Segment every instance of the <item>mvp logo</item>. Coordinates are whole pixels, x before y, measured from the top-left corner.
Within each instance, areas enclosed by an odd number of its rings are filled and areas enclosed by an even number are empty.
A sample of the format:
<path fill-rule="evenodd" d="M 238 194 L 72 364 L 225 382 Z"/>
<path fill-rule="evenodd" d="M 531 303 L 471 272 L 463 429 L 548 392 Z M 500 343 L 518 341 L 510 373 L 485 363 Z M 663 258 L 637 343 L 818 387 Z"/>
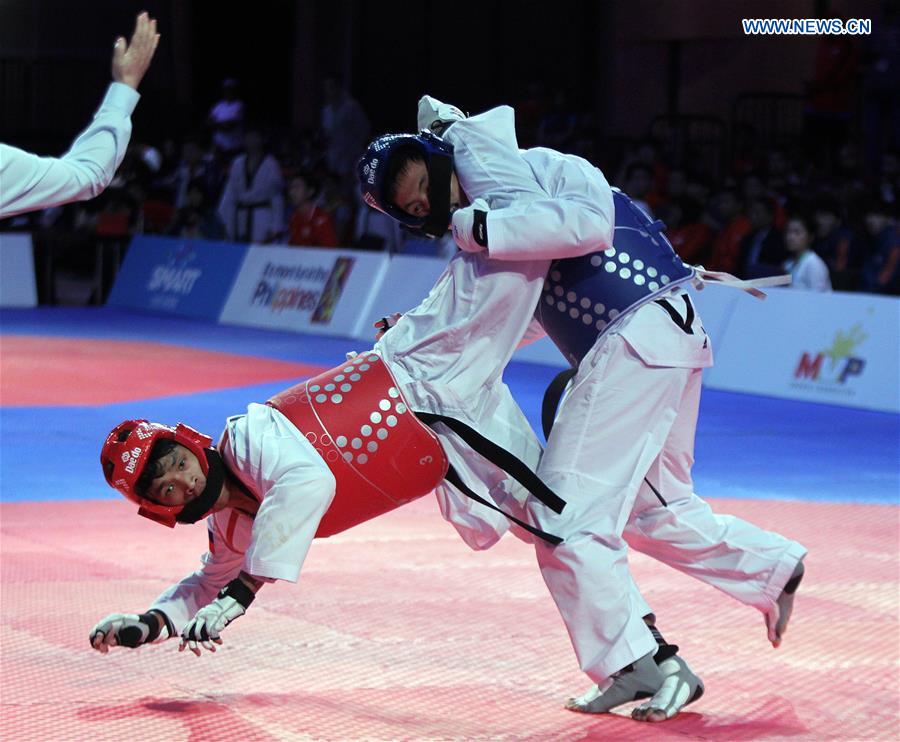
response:
<path fill-rule="evenodd" d="M 855 348 L 868 338 L 857 322 L 847 333 L 838 331 L 830 348 L 815 354 L 803 352 L 794 373 L 794 378 L 798 380 L 808 380 L 817 382 L 845 384 L 848 378 L 861 376 L 866 364 L 864 359 L 853 355 Z"/>

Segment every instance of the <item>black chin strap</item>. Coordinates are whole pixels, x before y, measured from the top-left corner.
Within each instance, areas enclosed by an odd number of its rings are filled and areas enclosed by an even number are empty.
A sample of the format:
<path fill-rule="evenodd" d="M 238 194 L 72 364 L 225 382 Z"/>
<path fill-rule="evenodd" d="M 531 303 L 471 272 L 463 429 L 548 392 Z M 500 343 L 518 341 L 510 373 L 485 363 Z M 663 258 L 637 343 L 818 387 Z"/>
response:
<path fill-rule="evenodd" d="M 450 188 L 452 169 L 452 158 L 446 155 L 432 154 L 428 169 L 429 182 L 428 189 L 429 212 L 422 227 L 422 232 L 431 237 L 441 237 L 447 232 L 450 222 Z"/>
<path fill-rule="evenodd" d="M 185 505 L 176 517 L 176 522 L 184 524 L 191 524 L 196 522 L 207 515 L 215 504 L 222 490 L 225 478 L 225 468 L 220 454 L 215 449 L 207 448 L 204 452 L 209 466 L 207 475 L 205 488 L 201 494 Z"/>

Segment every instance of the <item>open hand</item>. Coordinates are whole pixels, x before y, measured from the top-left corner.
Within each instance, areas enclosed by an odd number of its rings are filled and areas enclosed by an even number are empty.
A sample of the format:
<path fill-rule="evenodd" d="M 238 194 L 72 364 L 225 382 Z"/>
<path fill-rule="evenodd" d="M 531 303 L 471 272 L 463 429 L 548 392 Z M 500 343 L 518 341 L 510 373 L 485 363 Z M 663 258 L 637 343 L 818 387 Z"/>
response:
<path fill-rule="evenodd" d="M 112 61 L 112 76 L 115 81 L 128 85 L 136 90 L 148 68 L 154 55 L 160 36 L 156 31 L 156 20 L 150 18 L 147 12 L 143 12 L 137 16 L 135 28 L 129 44 L 123 36 L 116 39 Z"/>

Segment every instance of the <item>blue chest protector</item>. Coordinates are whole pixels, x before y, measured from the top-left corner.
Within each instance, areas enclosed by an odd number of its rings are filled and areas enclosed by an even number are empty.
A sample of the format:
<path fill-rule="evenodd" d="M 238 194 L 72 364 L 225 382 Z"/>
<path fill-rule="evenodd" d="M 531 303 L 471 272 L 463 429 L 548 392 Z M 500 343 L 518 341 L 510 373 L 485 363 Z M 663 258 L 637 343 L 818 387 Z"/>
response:
<path fill-rule="evenodd" d="M 620 319 L 644 304 L 669 292 L 673 287 L 690 281 L 695 275 L 694 267 L 683 263 L 663 234 L 666 225 L 661 220 L 653 220 L 618 189 L 613 189 L 615 212 L 615 227 L 612 248 L 578 257 L 556 260 L 551 264 L 535 315 L 549 337 L 573 366 L 577 366 L 601 335 L 609 331 Z"/>

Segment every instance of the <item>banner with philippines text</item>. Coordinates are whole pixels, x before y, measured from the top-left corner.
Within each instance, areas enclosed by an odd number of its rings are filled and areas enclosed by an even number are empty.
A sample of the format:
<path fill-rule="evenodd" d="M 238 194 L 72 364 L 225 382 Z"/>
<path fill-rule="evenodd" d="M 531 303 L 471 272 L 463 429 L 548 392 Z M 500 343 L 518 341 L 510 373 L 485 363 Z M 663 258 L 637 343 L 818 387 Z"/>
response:
<path fill-rule="evenodd" d="M 892 297 L 854 293 L 819 293 L 786 288 L 767 290 L 768 298 L 762 302 L 741 302 L 730 317 L 722 340 L 714 350 L 716 365 L 703 377 L 707 387 L 891 412 L 900 412 L 900 300 Z"/>
<path fill-rule="evenodd" d="M 252 246 L 249 251 L 221 315 L 221 323 L 345 336 L 359 336 L 365 324 L 370 322 L 368 309 L 383 281 L 389 262 L 389 255 L 343 249 Z"/>
<path fill-rule="evenodd" d="M 191 317 L 218 320 L 227 297 L 247 253 L 248 246 L 243 244 L 151 236 L 137 236 L 132 241 L 107 303 L 112 306 Z"/>
<path fill-rule="evenodd" d="M 37 297 L 31 234 L 25 233 L 1 233 L 0 238 L 0 307 L 33 307 L 37 305 Z"/>

